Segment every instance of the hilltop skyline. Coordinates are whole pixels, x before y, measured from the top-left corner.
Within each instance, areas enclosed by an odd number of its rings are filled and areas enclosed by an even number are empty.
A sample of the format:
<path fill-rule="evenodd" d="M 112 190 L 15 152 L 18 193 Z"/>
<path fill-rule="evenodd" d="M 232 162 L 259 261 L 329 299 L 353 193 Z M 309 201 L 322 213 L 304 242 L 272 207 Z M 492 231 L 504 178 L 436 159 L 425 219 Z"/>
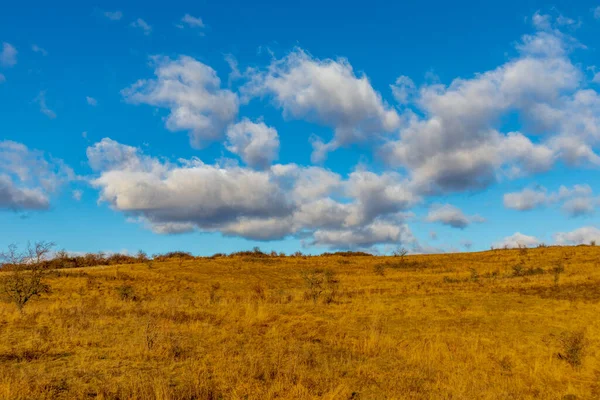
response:
<path fill-rule="evenodd" d="M 600 3 L 592 2 L 546 4 L 534 1 L 489 5 L 467 2 L 429 5 L 372 3 L 369 9 L 346 7 L 340 2 L 287 5 L 272 2 L 250 5 L 233 1 L 217 5 L 175 2 L 165 6 L 102 4 L 102 8 L 64 2 L 52 7 L 9 5 L 0 16 L 0 105 L 3 111 L 0 145 L 0 246 L 46 239 L 69 251 L 158 252 L 181 250 L 203 255 L 261 247 L 265 251 L 317 253 L 349 249 L 385 254 L 402 245 L 414 253 L 469 251 L 516 245 L 600 243 L 598 179 L 600 127 L 600 59 L 597 42 L 600 31 Z"/>

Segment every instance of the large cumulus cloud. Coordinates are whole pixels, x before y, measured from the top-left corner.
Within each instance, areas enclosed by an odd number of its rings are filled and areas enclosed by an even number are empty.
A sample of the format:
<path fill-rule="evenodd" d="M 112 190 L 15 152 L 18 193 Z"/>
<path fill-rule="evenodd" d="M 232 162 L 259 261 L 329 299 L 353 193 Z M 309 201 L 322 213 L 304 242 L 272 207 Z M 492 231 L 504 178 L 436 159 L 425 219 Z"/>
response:
<path fill-rule="evenodd" d="M 537 15 L 536 32 L 523 37 L 517 46 L 518 55 L 497 68 L 478 74 L 471 78 L 457 78 L 448 85 L 438 84 L 424 84 L 417 91 L 407 78 L 403 77 L 400 88 L 394 87 L 396 96 L 403 99 L 412 98 L 411 108 L 401 115 L 402 122 L 397 140 L 391 140 L 382 148 L 381 153 L 390 165 L 406 168 L 415 184 L 422 193 L 440 193 L 482 189 L 497 181 L 499 177 L 512 177 L 548 171 L 558 159 L 568 164 L 599 164 L 600 160 L 593 149 L 600 137 L 600 110 L 598 93 L 586 87 L 584 71 L 569 59 L 571 51 L 579 46 L 575 40 L 555 29 L 550 18 Z M 521 130 L 502 132 L 505 120 L 515 114 L 521 123 Z M 530 135 L 540 135 L 534 141 Z"/>
<path fill-rule="evenodd" d="M 198 159 L 166 161 L 145 155 L 140 149 L 106 138 L 87 149 L 88 162 L 98 175 L 92 180 L 92 185 L 100 190 L 100 199 L 134 220 L 142 222 L 158 233 L 180 233 L 194 230 L 213 231 L 258 240 L 280 239 L 287 236 L 312 237 L 312 244 L 337 247 L 335 237 L 343 237 L 349 240 L 345 246 L 369 247 L 379 243 L 400 242 L 408 229 L 401 217 L 401 212 L 413 206 L 420 199 L 409 190 L 408 185 L 399 175 L 391 173 L 376 174 L 363 170 L 356 170 L 345 179 L 340 175 L 321 167 L 311 166 L 305 167 L 294 164 L 277 164 L 263 170 L 256 170 L 245 167 L 204 163 Z M 367 240 L 369 232 L 375 236 Z"/>
<path fill-rule="evenodd" d="M 129 87 L 123 90 L 122 94 L 127 101 L 134 104 L 146 104 L 169 109 L 169 114 L 166 120 L 166 128 L 173 131 L 187 130 L 193 147 L 200 148 L 211 142 L 222 139 L 226 128 L 237 117 L 239 103 L 237 94 L 227 89 L 222 89 L 220 80 L 215 70 L 209 66 L 188 56 L 181 56 L 175 60 L 162 56 L 156 56 L 151 59 L 154 67 L 155 79 L 141 79 Z"/>
<path fill-rule="evenodd" d="M 265 70 L 254 70 L 249 73 L 250 79 L 242 89 L 245 98 L 260 96 L 269 96 L 288 118 L 301 119 L 333 128 L 336 132 L 333 141 L 326 144 L 319 140 L 314 141 L 315 151 L 312 160 L 323 161 L 327 152 L 340 146 L 372 140 L 383 133 L 390 132 L 399 126 L 399 118 L 397 112 L 383 101 L 381 96 L 372 86 L 366 75 L 362 74 L 357 76 L 348 60 L 342 58 L 321 60 L 313 57 L 301 49 L 297 49 L 281 59 L 274 59 Z"/>

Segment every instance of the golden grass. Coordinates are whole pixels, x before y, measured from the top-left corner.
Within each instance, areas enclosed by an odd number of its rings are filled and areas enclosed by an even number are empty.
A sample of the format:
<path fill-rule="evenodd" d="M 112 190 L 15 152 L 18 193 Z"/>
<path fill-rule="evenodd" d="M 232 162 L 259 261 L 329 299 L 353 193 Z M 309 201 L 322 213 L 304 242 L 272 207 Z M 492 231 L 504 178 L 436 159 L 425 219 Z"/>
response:
<path fill-rule="evenodd" d="M 28 303 L 22 316 L 11 303 L 0 303 L 0 398 L 5 399 L 309 399 L 600 399 L 600 247 L 570 247 L 552 247 L 527 250 L 502 250 L 469 254 L 412 256 L 403 261 L 396 257 L 292 257 L 284 258 L 234 257 L 166 262 L 55 271 L 49 281 L 53 293 Z M 301 273 L 317 268 L 334 270 L 340 285 L 329 304 L 323 294 L 316 304 L 305 295 L 307 288 Z M 522 263 L 526 269 L 542 268 L 544 273 L 514 278 L 512 266 Z M 556 286 L 550 269 L 561 262 L 565 268 Z M 577 333 L 585 335 L 578 345 Z"/>

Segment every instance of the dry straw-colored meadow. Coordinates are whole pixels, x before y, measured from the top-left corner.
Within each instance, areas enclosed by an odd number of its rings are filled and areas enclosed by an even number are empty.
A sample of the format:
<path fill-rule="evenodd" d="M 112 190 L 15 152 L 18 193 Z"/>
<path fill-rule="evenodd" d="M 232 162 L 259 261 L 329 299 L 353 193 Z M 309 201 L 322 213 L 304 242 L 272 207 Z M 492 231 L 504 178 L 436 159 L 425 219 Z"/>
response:
<path fill-rule="evenodd" d="M 256 253 L 229 257 L 178 259 L 133 264 L 52 270 L 46 279 L 52 291 L 28 302 L 21 313 L 10 301 L 0 303 L 0 399 L 471 399 L 600 399 L 600 247 L 582 246 L 488 251 L 480 253 L 397 257 L 370 257 L 366 256 L 272 257 Z"/>

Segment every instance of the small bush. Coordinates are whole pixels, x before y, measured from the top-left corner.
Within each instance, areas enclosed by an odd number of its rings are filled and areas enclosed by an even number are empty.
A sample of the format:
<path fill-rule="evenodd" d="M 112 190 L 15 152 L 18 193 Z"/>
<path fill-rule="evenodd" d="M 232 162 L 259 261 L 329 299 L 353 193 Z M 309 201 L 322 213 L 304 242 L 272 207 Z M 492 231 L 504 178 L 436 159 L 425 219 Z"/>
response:
<path fill-rule="evenodd" d="M 552 268 L 551 271 L 553 273 L 554 281 L 554 285 L 557 286 L 559 285 L 560 275 L 565 272 L 563 271 L 565 270 L 563 265 L 559 263 Z"/>
<path fill-rule="evenodd" d="M 305 298 L 310 299 L 316 304 L 320 297 L 323 295 L 325 304 L 328 304 L 334 301 L 337 294 L 337 290 L 339 282 L 334 272 L 328 269 L 316 269 L 309 271 L 305 271 L 302 273 L 302 277 L 308 290 L 305 293 Z"/>
<path fill-rule="evenodd" d="M 574 332 L 565 332 L 560 339 L 562 349 L 557 355 L 558 358 L 564 360 L 575 368 L 581 366 L 585 353 L 585 349 L 587 345 L 587 342 L 584 331 L 578 331 Z"/>
<path fill-rule="evenodd" d="M 254 299 L 261 300 L 265 300 L 266 298 L 266 290 L 264 286 L 259 282 L 252 287 L 253 293 L 254 291 L 253 297 Z"/>
<path fill-rule="evenodd" d="M 120 299 L 124 301 L 135 301 L 139 300 L 132 285 L 121 285 L 123 286 L 118 286 L 116 289 Z"/>
<path fill-rule="evenodd" d="M 375 274 L 381 276 L 385 276 L 385 264 L 381 263 L 374 265 L 373 270 Z"/>
<path fill-rule="evenodd" d="M 470 281 L 473 282 L 479 282 L 480 275 L 479 274 L 477 270 L 473 268 L 470 268 Z"/>
<path fill-rule="evenodd" d="M 220 296 L 218 296 L 218 292 L 221 287 L 220 283 L 216 282 L 211 285 L 209 289 L 209 300 L 211 304 L 213 304 L 219 302 L 220 298 Z"/>

